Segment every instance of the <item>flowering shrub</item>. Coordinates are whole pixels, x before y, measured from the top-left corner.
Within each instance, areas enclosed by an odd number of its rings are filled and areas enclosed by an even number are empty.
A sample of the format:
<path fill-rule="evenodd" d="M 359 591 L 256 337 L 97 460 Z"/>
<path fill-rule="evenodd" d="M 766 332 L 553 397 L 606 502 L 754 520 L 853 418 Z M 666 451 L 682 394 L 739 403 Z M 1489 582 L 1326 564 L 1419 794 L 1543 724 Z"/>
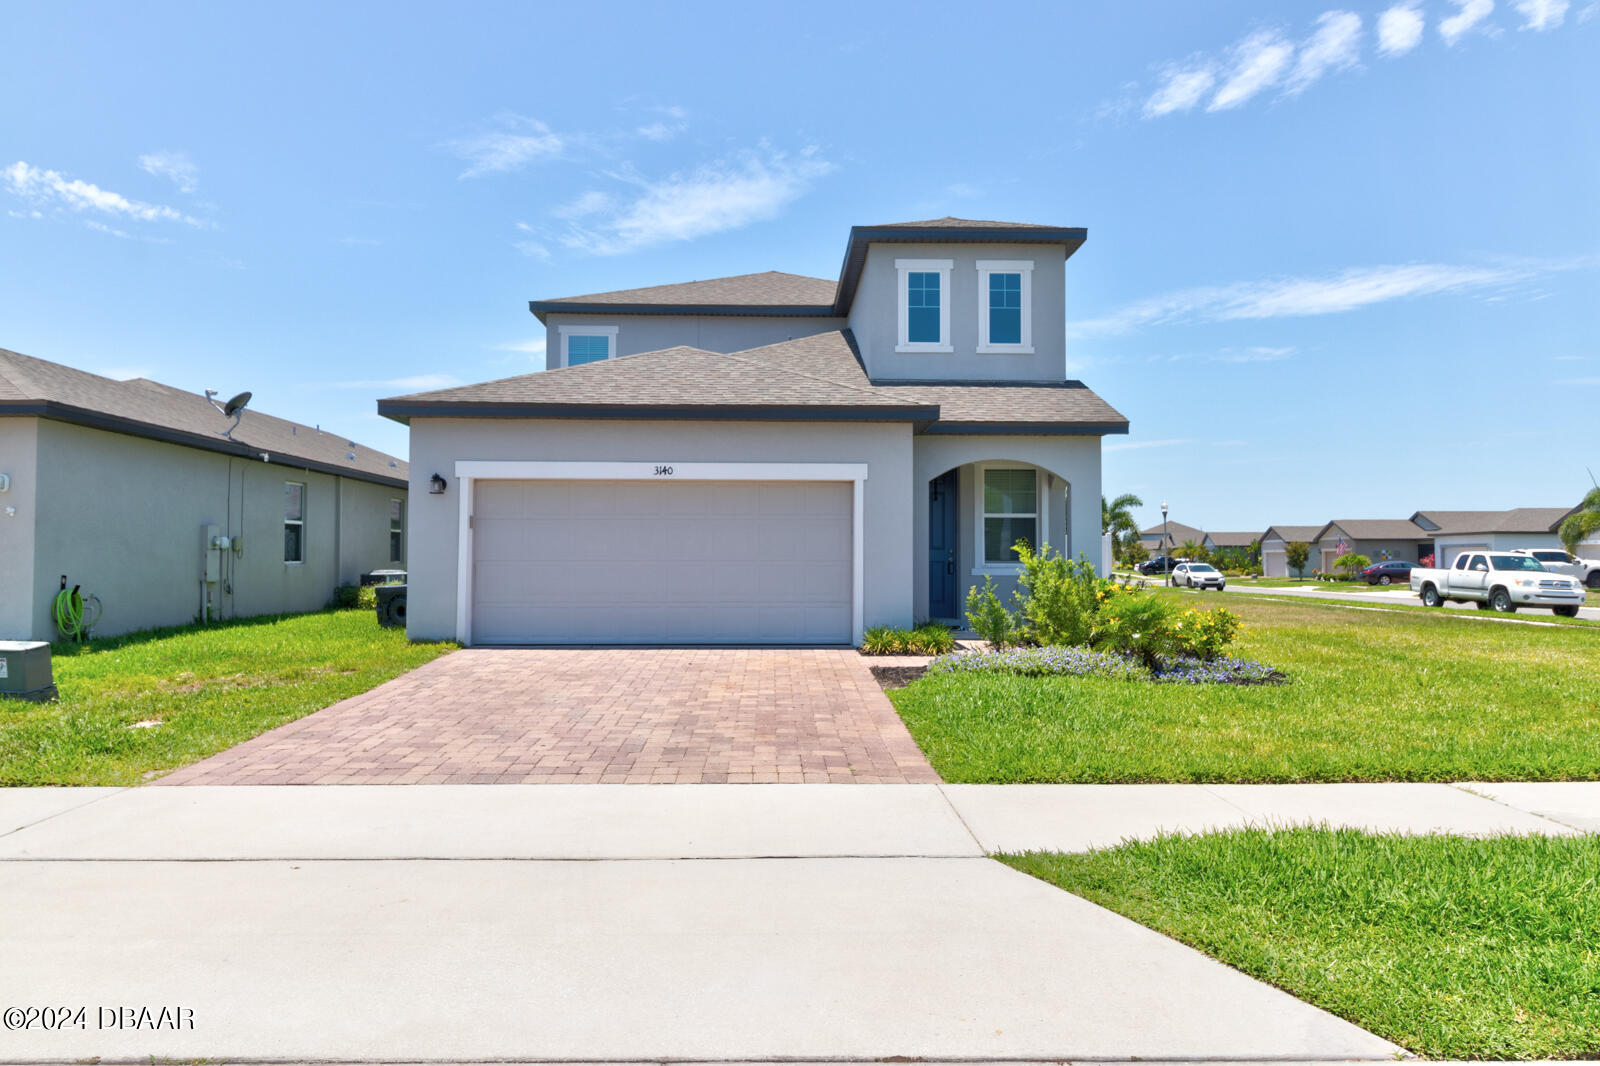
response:
<path fill-rule="evenodd" d="M 1226 609 L 1220 607 L 1207 611 L 1187 609 L 1173 624 L 1175 643 L 1180 654 L 1202 660 L 1215 660 L 1233 640 L 1240 625 L 1239 617 Z"/>
<path fill-rule="evenodd" d="M 1105 591 L 1115 587 L 1112 582 L 1098 578 L 1094 567 L 1086 560 L 1070 560 L 1054 553 L 1048 544 L 1036 552 L 1026 542 L 1019 542 L 1014 548 L 1021 562 L 1016 599 L 1029 641 L 1041 645 L 1074 645 L 1088 643 L 1093 629 L 1099 601 Z"/>
<path fill-rule="evenodd" d="M 1092 644 L 1098 648 L 1107 649 L 1137 658 L 1148 668 L 1154 670 L 1162 657 L 1177 654 L 1180 649 L 1174 624 L 1174 612 L 1169 602 L 1154 595 L 1123 591 L 1104 600 L 1092 634 Z"/>
<path fill-rule="evenodd" d="M 1432 568 L 1435 564 L 1435 557 L 1433 553 L 1429 553 L 1422 556 L 1419 560 L 1419 566 L 1426 568 Z"/>
<path fill-rule="evenodd" d="M 999 651 L 973 652 L 940 657 L 928 666 L 928 674 L 994 671 L 1029 676 L 1097 676 L 1130 679 L 1148 679 L 1149 671 L 1133 660 L 1116 654 L 1094 651 L 1084 647 L 1047 646 Z"/>
<path fill-rule="evenodd" d="M 997 672 L 1027 676 L 1103 677 L 1121 680 L 1192 684 L 1251 684 L 1280 683 L 1286 680 L 1283 675 L 1265 664 L 1246 659 L 1222 658 L 1207 661 L 1186 657 L 1164 657 L 1158 660 L 1155 670 L 1131 656 L 1079 647 L 1046 646 L 1042 647 L 958 654 L 939 657 L 927 669 L 927 674 Z"/>

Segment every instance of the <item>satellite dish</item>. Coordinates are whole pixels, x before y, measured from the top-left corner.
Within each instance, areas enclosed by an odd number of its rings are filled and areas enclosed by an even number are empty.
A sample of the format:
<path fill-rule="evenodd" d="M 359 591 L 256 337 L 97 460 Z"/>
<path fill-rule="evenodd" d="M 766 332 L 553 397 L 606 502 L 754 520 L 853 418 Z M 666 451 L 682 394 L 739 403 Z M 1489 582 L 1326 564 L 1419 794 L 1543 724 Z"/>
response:
<path fill-rule="evenodd" d="M 252 392 L 246 391 L 233 396 L 226 404 L 223 409 L 224 414 L 231 417 L 245 408 L 252 398 Z"/>
<path fill-rule="evenodd" d="M 225 404 L 220 404 L 215 400 L 216 390 L 205 389 L 206 399 L 226 417 L 233 417 L 233 422 L 221 435 L 232 440 L 231 433 L 238 427 L 244 410 L 251 399 L 252 393 L 248 391 L 242 392 L 234 396 Z"/>

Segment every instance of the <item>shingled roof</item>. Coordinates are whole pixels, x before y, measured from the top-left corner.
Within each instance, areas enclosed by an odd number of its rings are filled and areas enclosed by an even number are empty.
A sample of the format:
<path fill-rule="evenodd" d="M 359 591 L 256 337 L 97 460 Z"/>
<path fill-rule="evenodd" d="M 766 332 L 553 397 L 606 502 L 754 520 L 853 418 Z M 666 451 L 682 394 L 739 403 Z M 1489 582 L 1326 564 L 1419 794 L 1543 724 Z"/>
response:
<path fill-rule="evenodd" d="M 729 313 L 736 308 L 747 314 L 780 314 L 831 315 L 838 284 L 831 280 L 775 271 L 582 295 L 530 302 L 530 309 L 542 320 L 549 311 L 623 313 L 669 313 L 688 314 Z"/>
<path fill-rule="evenodd" d="M 1433 535 L 1409 519 L 1358 519 L 1354 520 L 1332 520 L 1319 529 L 1315 539 L 1325 538 L 1335 526 L 1353 538 L 1363 540 L 1411 540 L 1428 539 Z"/>
<path fill-rule="evenodd" d="M 0 348 L 0 416 L 34 416 L 255 459 L 265 452 L 274 463 L 401 487 L 407 485 L 407 462 L 355 443 L 342 436 L 272 416 L 250 407 L 230 439 L 222 435 L 232 422 L 203 396 L 146 379 L 119 381 Z"/>
<path fill-rule="evenodd" d="M 925 432 L 1126 433 L 1128 420 L 1077 381 L 1056 384 L 872 383 L 865 373 L 851 332 L 832 331 L 729 354 L 678 347 L 459 387 L 380 400 L 379 413 L 406 423 L 411 417 L 473 415 L 565 418 L 659 418 L 907 421 L 922 424 Z"/>
<path fill-rule="evenodd" d="M 1495 511 L 1449 511 L 1427 510 L 1415 512 L 1411 520 L 1422 527 L 1422 518 L 1439 528 L 1429 530 L 1430 535 L 1457 535 L 1499 532 L 1510 533 L 1541 533 L 1554 532 L 1561 523 L 1575 509 L 1570 507 L 1547 507 L 1543 508 L 1519 508 Z"/>
<path fill-rule="evenodd" d="M 936 241 L 947 243 L 984 242 L 1061 244 L 1069 258 L 1088 236 L 1083 228 L 948 217 L 936 219 L 851 228 L 838 281 L 775 271 L 582 295 L 530 301 L 529 310 L 543 323 L 550 312 L 577 314 L 741 315 L 823 317 L 848 316 L 870 243 Z"/>

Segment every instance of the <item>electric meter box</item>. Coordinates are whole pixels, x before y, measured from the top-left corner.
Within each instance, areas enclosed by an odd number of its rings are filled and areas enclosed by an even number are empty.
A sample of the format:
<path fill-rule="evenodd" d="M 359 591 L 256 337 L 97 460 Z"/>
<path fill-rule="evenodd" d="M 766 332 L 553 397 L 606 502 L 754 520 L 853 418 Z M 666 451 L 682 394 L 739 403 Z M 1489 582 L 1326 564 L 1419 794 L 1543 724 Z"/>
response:
<path fill-rule="evenodd" d="M 0 698 L 19 698 L 37 701 L 52 699 L 57 695 L 53 680 L 50 645 L 45 642 L 0 641 Z"/>

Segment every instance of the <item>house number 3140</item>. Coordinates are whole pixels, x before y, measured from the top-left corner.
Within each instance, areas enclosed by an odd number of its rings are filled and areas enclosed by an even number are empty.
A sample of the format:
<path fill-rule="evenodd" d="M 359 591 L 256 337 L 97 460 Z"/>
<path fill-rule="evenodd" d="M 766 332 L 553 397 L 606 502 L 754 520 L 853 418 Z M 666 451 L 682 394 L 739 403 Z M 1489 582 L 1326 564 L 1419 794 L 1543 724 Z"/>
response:
<path fill-rule="evenodd" d="M 674 472 L 672 465 L 655 465 L 654 470 L 655 476 L 672 476 Z"/>

